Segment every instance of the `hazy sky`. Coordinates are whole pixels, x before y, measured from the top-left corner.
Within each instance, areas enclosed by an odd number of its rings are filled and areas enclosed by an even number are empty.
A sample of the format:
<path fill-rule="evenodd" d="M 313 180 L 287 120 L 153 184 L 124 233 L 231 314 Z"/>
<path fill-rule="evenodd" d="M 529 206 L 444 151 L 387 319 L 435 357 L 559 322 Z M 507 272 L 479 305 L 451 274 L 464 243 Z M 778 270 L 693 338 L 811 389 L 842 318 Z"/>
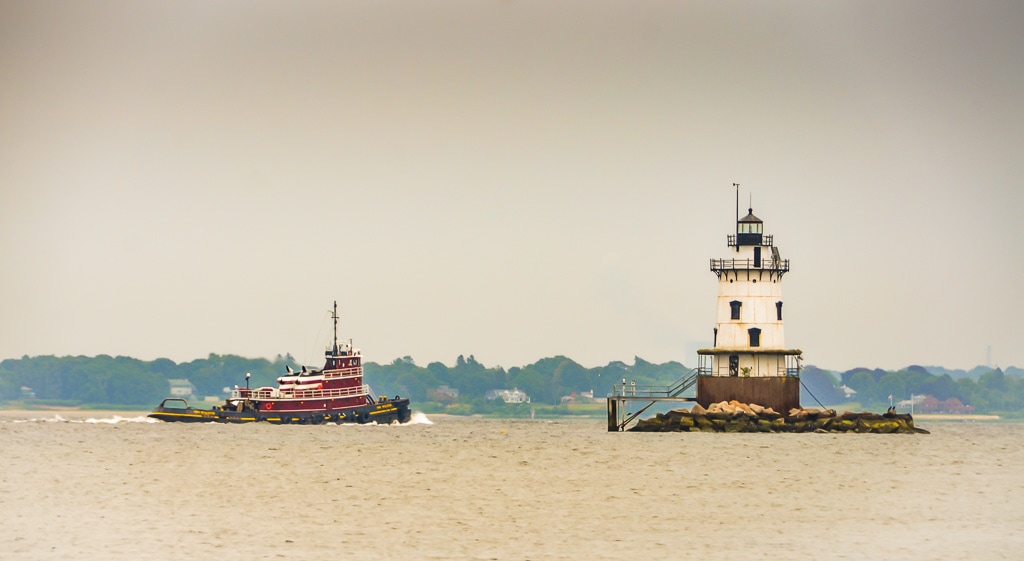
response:
<path fill-rule="evenodd" d="M 421 365 L 472 354 L 484 364 L 511 367 L 561 353 L 589 366 L 639 357 L 696 365 L 695 349 L 712 344 L 717 286 L 708 259 L 727 256 L 726 235 L 734 231 L 736 181 L 793 269 L 784 279 L 787 346 L 804 349 L 805 363 L 833 369 L 937 364 L 961 369 L 984 363 L 989 345 L 993 364 L 1024 366 L 1024 194 L 1024 3 L 940 1 L 776 2 L 577 1 L 2 2 L 0 18 L 0 357 L 109 354 L 188 361 L 214 353 L 269 357 L 290 352 L 303 363 L 317 365 L 330 335 L 329 307 L 339 300 L 342 338 L 353 337 L 370 360 L 385 362 L 409 354 Z"/>

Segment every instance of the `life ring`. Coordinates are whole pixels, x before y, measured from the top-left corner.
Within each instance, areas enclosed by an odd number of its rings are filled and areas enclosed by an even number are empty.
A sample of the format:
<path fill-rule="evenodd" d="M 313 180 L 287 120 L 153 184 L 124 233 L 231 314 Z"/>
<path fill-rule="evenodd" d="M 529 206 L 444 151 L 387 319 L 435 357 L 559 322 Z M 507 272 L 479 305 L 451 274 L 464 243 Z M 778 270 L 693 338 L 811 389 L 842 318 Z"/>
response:
<path fill-rule="evenodd" d="M 268 402 L 264 404 L 264 410 L 268 410 L 266 411 L 272 410 L 273 406 L 273 404 L 272 402 Z"/>

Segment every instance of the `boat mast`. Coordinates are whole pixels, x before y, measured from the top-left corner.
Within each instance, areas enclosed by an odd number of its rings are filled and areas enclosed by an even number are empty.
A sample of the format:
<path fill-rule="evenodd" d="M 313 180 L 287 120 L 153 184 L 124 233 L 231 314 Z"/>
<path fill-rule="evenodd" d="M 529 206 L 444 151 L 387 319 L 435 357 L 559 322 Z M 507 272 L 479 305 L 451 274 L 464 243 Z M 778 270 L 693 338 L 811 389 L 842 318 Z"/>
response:
<path fill-rule="evenodd" d="M 334 323 L 334 330 L 333 353 L 336 357 L 339 351 L 337 340 L 337 330 L 338 320 L 337 305 L 337 301 L 334 301 L 334 305 L 332 314 L 332 318 Z"/>

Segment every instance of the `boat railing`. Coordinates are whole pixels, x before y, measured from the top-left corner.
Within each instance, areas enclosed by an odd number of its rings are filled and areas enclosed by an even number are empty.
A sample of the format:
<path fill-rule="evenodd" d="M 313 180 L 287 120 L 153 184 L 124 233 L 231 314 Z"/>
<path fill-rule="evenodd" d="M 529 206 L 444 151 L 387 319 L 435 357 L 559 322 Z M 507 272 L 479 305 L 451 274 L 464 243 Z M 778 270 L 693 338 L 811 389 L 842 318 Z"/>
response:
<path fill-rule="evenodd" d="M 189 409 L 190 407 L 186 399 L 180 398 L 165 398 L 159 406 L 159 408 L 166 409 Z"/>
<path fill-rule="evenodd" d="M 312 383 L 307 380 L 321 381 L 321 380 L 333 380 L 349 378 L 354 378 L 362 376 L 361 367 L 345 367 L 347 368 L 314 371 L 307 373 L 295 373 L 277 378 L 279 383 Z M 281 382 L 282 378 L 295 378 L 289 381 Z"/>
<path fill-rule="evenodd" d="M 362 369 L 360 365 L 355 367 L 348 367 L 339 369 L 325 370 L 321 372 L 325 379 L 332 379 L 361 376 L 362 374 Z"/>
<path fill-rule="evenodd" d="M 266 400 L 273 399 L 299 399 L 332 398 L 352 397 L 370 394 L 369 385 L 364 384 L 359 386 L 344 388 L 299 390 L 294 391 L 274 389 L 264 390 L 249 390 L 242 388 L 233 391 L 231 398 L 236 399 Z"/>

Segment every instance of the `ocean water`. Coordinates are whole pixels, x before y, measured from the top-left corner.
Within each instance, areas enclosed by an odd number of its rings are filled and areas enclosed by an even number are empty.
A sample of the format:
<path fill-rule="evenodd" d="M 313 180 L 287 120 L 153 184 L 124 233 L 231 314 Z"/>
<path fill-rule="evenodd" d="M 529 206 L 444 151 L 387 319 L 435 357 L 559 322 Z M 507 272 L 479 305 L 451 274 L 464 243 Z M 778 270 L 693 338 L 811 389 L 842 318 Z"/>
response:
<path fill-rule="evenodd" d="M 202 558 L 314 560 L 372 558 L 479 560 L 502 559 L 857 559 L 1024 559 L 1024 424 L 920 423 L 931 435 L 785 434 L 642 434 L 605 432 L 605 419 L 514 421 L 416 415 L 411 423 L 399 426 L 346 426 L 196 425 L 150 422 L 144 416 L 78 413 L 3 413 L 0 426 L 0 560 L 130 560 Z"/>

